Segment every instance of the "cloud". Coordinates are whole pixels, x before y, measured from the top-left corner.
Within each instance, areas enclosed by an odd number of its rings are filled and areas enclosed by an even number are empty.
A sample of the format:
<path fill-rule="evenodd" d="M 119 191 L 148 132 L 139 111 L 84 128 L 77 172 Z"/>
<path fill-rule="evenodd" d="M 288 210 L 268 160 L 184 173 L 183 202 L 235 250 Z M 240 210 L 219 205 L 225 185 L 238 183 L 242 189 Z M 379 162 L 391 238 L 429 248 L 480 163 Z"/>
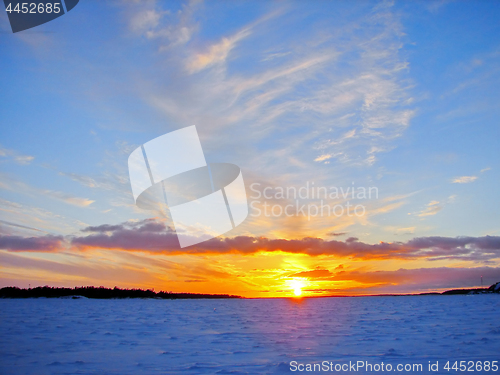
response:
<path fill-rule="evenodd" d="M 308 270 L 288 275 L 289 278 L 305 278 L 309 286 L 305 290 L 311 293 L 331 294 L 404 293 L 433 292 L 456 288 L 470 288 L 478 286 L 482 277 L 488 286 L 500 280 L 500 267 L 446 267 L 424 268 L 389 270 L 370 270 L 365 267 L 346 269 L 342 267 L 337 267 L 333 270 L 321 269 Z"/>
<path fill-rule="evenodd" d="M 220 42 L 214 44 L 209 47 L 207 52 L 197 54 L 188 61 L 187 66 L 188 73 L 195 73 L 216 64 L 220 64 L 225 62 L 231 50 L 235 47 L 238 42 L 249 35 L 250 35 L 250 30 L 246 28 L 229 38 L 222 38 Z"/>
<path fill-rule="evenodd" d="M 16 228 L 18 228 L 30 230 L 40 232 L 45 232 L 45 231 L 35 228 L 32 227 L 19 224 L 3 220 L 0 220 L 0 223 L 6 225 Z"/>
<path fill-rule="evenodd" d="M 327 233 L 328 236 L 332 236 L 334 237 L 346 235 L 346 232 L 331 232 Z"/>
<path fill-rule="evenodd" d="M 235 48 L 240 41 L 252 34 L 252 29 L 260 24 L 269 20 L 275 17 L 281 13 L 280 11 L 275 11 L 267 14 L 253 22 L 249 25 L 244 27 L 239 31 L 230 37 L 222 37 L 219 42 L 213 44 L 208 47 L 205 52 L 199 53 L 199 52 L 189 57 L 186 66 L 186 70 L 191 74 L 199 72 L 209 67 L 216 65 L 224 65 L 232 49 Z M 288 55 L 290 52 L 282 54 L 274 54 L 274 57 L 282 57 Z M 265 58 L 260 61 L 268 61 L 274 58 Z"/>
<path fill-rule="evenodd" d="M 416 227 L 403 227 L 391 226 L 387 226 L 383 228 L 388 232 L 392 232 L 394 235 L 407 234 L 414 234 Z"/>
<path fill-rule="evenodd" d="M 41 194 L 46 195 L 59 200 L 68 204 L 80 207 L 87 207 L 96 201 L 87 198 L 83 198 L 74 196 L 63 192 L 50 190 L 40 190 Z"/>
<path fill-rule="evenodd" d="M 395 139 L 403 134 L 413 115 L 409 66 L 402 51 L 405 37 L 399 20 L 401 16 L 389 7 L 378 7 L 367 13 L 355 12 L 346 17 L 342 26 L 335 22 L 339 15 L 332 12 L 325 12 L 323 25 L 311 25 L 299 6 L 285 6 L 286 17 L 271 11 L 282 6 L 271 5 L 244 25 L 237 22 L 224 29 L 217 25 L 218 17 L 207 19 L 195 17 L 200 32 L 192 34 L 188 43 L 152 56 L 164 69 L 140 72 L 140 86 L 136 92 L 166 120 L 161 132 L 167 132 L 196 123 L 207 160 L 228 160 L 255 175 L 245 174 L 245 181 L 260 180 L 269 186 L 275 183 L 278 175 L 282 186 L 300 186 L 305 181 L 313 181 L 324 186 L 348 186 L 352 181 L 342 169 L 352 165 L 365 169 L 378 164 L 379 155 L 395 148 Z M 283 220 L 261 219 L 246 232 L 241 227 L 239 232 L 279 236 L 319 235 L 334 229 L 325 221 L 318 227 L 319 218 L 314 220 L 314 225 L 303 224 L 299 233 L 283 227 Z M 336 224 L 336 231 L 344 231 L 347 226 L 368 224 L 357 219 L 343 219 L 341 227 Z M 373 215 L 399 208 L 403 203 L 378 209 Z M 298 26 L 290 24 L 290 19 L 295 19 L 297 25 L 304 24 L 304 31 L 295 35 Z M 145 124 L 147 130 L 160 133 L 159 127 Z M 170 15 L 164 15 L 156 29 L 160 29 Z M 266 58 L 276 53 L 280 54 L 271 59 Z"/>
<path fill-rule="evenodd" d="M 452 183 L 460 183 L 458 184 L 470 183 L 474 181 L 479 177 L 476 176 L 463 176 L 455 178 L 452 181 Z"/>
<path fill-rule="evenodd" d="M 18 164 L 25 165 L 27 165 L 31 163 L 35 158 L 34 156 L 24 155 L 20 154 L 13 150 L 0 147 L 0 157 L 9 158 Z"/>
<path fill-rule="evenodd" d="M 441 206 L 439 201 L 433 201 L 429 202 L 426 206 L 427 207 L 416 215 L 420 217 L 432 216 L 436 214 L 440 211 L 441 211 L 443 207 L 442 204 Z"/>
<path fill-rule="evenodd" d="M 261 58 L 261 62 L 268 61 L 286 56 L 290 54 L 291 52 L 289 51 L 287 52 L 283 52 L 271 53 L 266 56 L 262 59 Z"/>
<path fill-rule="evenodd" d="M 315 269 L 317 270 L 305 271 L 289 275 L 289 277 L 298 277 L 315 279 L 322 278 L 328 278 L 334 275 L 328 270 L 324 269 Z"/>
<path fill-rule="evenodd" d="M 136 13 L 130 20 L 129 24 L 132 31 L 137 32 L 147 32 L 157 27 L 162 16 L 162 12 L 159 12 L 153 9 L 147 9 L 149 10 L 144 10 Z"/>
<path fill-rule="evenodd" d="M 76 219 L 58 214 L 36 206 L 28 205 L 23 205 L 19 203 L 6 200 L 0 199 L 0 212 L 9 218 L 9 222 L 15 222 L 16 224 L 34 228 L 54 233 L 64 233 L 68 234 L 74 232 L 76 228 L 88 227 L 88 224 Z"/>
<path fill-rule="evenodd" d="M 80 235 L 67 236 L 65 240 L 73 247 L 82 250 L 101 249 L 135 251 L 162 254 L 239 254 L 248 255 L 260 252 L 280 252 L 313 256 L 331 256 L 370 260 L 395 259 L 425 259 L 433 261 L 446 259 L 450 260 L 489 261 L 500 257 L 500 236 L 470 237 L 418 237 L 406 242 L 383 242 L 372 244 L 361 242 L 354 237 L 341 241 L 309 237 L 293 240 L 246 236 L 238 236 L 231 238 L 214 238 L 199 244 L 184 249 L 180 248 L 175 231 L 163 222 L 153 219 L 110 225 L 90 226 L 83 229 Z M 50 239 L 54 245 L 47 248 L 53 252 L 56 244 L 61 245 L 62 237 L 42 236 L 44 237 L 29 237 L 26 241 L 33 244 L 39 239 L 44 245 Z M 23 238 L 14 236 L 13 239 L 22 242 Z M 43 245 L 39 250 L 46 251 Z M 4 236 L 9 242 L 11 237 Z M 17 250 L 22 248 L 11 247 Z"/>
<path fill-rule="evenodd" d="M 375 284 L 371 287 L 381 287 L 392 286 L 393 292 L 415 292 L 415 290 L 423 290 L 427 289 L 433 291 L 448 288 L 469 288 L 479 285 L 481 275 L 492 284 L 500 280 L 500 268 L 486 267 L 467 268 L 439 267 L 434 268 L 402 269 L 391 271 L 374 271 L 370 272 L 357 270 L 339 272 L 327 280 L 336 281 L 353 281 L 368 284 Z M 390 289 L 384 288 L 386 292 L 392 291 Z"/>
<path fill-rule="evenodd" d="M 107 225 L 85 228 L 82 232 L 91 234 L 83 236 L 74 236 L 71 240 L 72 245 L 81 249 L 113 249 L 139 251 L 154 253 L 177 254 L 241 254 L 246 255 L 261 252 L 281 252 L 314 256 L 327 255 L 357 259 L 425 259 L 433 261 L 446 259 L 480 261 L 487 261 L 500 257 L 500 237 L 495 236 L 473 237 L 418 237 L 406 242 L 382 242 L 374 244 L 359 242 L 357 238 L 349 238 L 344 241 L 333 240 L 329 241 L 310 237 L 297 240 L 277 239 L 270 239 L 263 237 L 241 236 L 230 238 L 215 238 L 194 246 L 181 249 L 174 231 L 163 223 L 152 219 L 136 222 L 128 222 L 117 225 Z"/>
<path fill-rule="evenodd" d="M 5 276 L 10 274 L 14 277 L 16 284 L 24 282 L 27 288 L 28 283 L 43 285 L 47 284 L 64 286 L 69 284 L 86 285 L 105 285 L 111 287 L 118 285 L 125 287 L 154 287 L 160 285 L 169 266 L 160 260 L 156 260 L 156 267 L 162 270 L 161 274 L 155 274 L 139 260 L 135 258 L 135 263 L 122 262 L 119 267 L 115 264 L 103 262 L 102 258 L 94 259 L 78 258 L 78 262 L 75 262 L 74 256 L 68 254 L 53 256 L 49 255 L 43 259 L 19 253 L 0 251 L 0 262 L 4 268 L 4 276 L 3 283 L 8 282 Z M 20 274 L 18 269 L 24 269 L 24 273 Z"/>
<path fill-rule="evenodd" d="M 40 237 L 31 237 L 9 236 L 4 236 L 0 235 L 0 249 L 12 251 L 29 251 L 50 252 L 54 251 L 61 250 L 63 241 L 63 236 L 58 236 L 48 235 Z"/>
<path fill-rule="evenodd" d="M 314 161 L 319 162 L 321 162 L 332 158 L 334 156 L 331 154 L 324 154 L 320 156 L 319 156 L 315 159 L 314 160 Z"/>
<path fill-rule="evenodd" d="M 160 44 L 159 50 L 166 50 L 184 45 L 188 43 L 198 28 L 194 15 L 199 3 L 198 1 L 191 1 L 182 5 L 181 9 L 174 11 L 167 9 L 162 9 L 165 3 L 153 1 L 143 1 L 139 2 L 129 2 L 125 4 L 129 19 L 129 29 L 134 33 L 142 35 L 151 40 L 158 40 Z"/>
<path fill-rule="evenodd" d="M 139 250 L 144 249 L 145 251 L 156 252 L 181 252 L 177 236 L 173 230 L 162 223 L 151 219 L 138 222 L 128 222 L 117 225 L 104 225 L 84 228 L 82 232 L 91 234 L 87 236 L 74 237 L 70 242 L 75 246 L 81 248 L 101 248 L 108 249 Z"/>
<path fill-rule="evenodd" d="M 70 194 L 59 191 L 38 188 L 27 184 L 21 181 L 10 178 L 9 176 L 4 174 L 0 174 L 1 179 L 0 182 L 0 188 L 3 189 L 13 191 L 20 193 L 24 193 L 29 195 L 38 197 L 43 196 L 48 197 L 59 200 L 65 203 L 80 207 L 86 207 L 90 205 L 96 201 L 87 198 L 83 198 L 74 196 Z"/>
<path fill-rule="evenodd" d="M 108 173 L 102 173 L 100 176 L 94 177 L 72 173 L 59 172 L 60 175 L 67 177 L 76 182 L 77 182 L 86 187 L 99 189 L 104 190 L 125 193 L 129 194 L 130 190 L 130 185 L 128 177 L 124 177 L 116 174 Z"/>
<path fill-rule="evenodd" d="M 264 175 L 283 175 L 290 179 L 303 180 L 305 168 L 312 175 L 327 179 L 336 173 L 319 173 L 330 160 L 329 167 L 336 168 L 337 161 L 366 167 L 377 163 L 377 154 L 391 150 L 395 139 L 404 133 L 413 115 L 407 74 L 409 66 L 400 52 L 404 35 L 397 15 L 388 7 L 378 7 L 367 15 L 352 14 L 341 28 L 333 21 L 326 27 L 305 27 L 304 32 L 292 37 L 280 37 L 291 28 L 288 19 L 277 14 L 263 16 L 235 32 L 226 30 L 209 45 L 197 34 L 180 55 L 173 52 L 166 57 L 169 65 L 169 90 L 150 82 L 158 79 L 157 75 L 145 80 L 144 86 L 148 88 L 145 100 L 174 123 L 187 125 L 200 124 L 199 130 L 205 149 L 219 154 L 231 151 L 233 162 L 243 167 L 250 165 Z M 306 21 L 298 8 L 288 7 L 286 14 L 296 18 L 298 24 Z M 276 46 L 276 37 L 281 41 L 278 50 L 271 50 L 270 45 Z M 339 15 L 327 13 L 325 17 L 334 19 Z M 199 26 L 210 27 L 212 21 L 207 21 Z M 279 58 L 266 59 L 276 53 L 280 53 Z"/>
<path fill-rule="evenodd" d="M 483 267 L 468 270 L 442 267 L 438 268 L 421 268 L 417 270 L 374 271 L 370 268 L 382 263 L 366 263 L 359 269 L 357 260 L 427 260 L 431 265 L 433 261 L 451 260 L 459 262 L 470 261 L 496 264 L 500 258 L 500 236 L 466 237 L 418 237 L 405 242 L 382 242 L 373 244 L 361 242 L 353 236 L 344 241 L 329 241 L 318 238 L 304 238 L 300 240 L 270 239 L 262 237 L 240 236 L 229 238 L 215 238 L 195 246 L 181 249 L 174 231 L 163 222 L 155 219 L 132 221 L 119 224 L 107 224 L 85 227 L 79 234 L 68 236 L 52 236 L 24 237 L 0 234 L 0 257 L 6 257 L 9 253 L 30 252 L 58 252 L 58 257 L 76 256 L 83 261 L 73 272 L 74 264 L 47 264 L 49 268 L 56 267 L 59 273 L 66 275 L 80 275 L 83 269 L 90 269 L 93 257 L 84 252 L 95 250 L 113 260 L 113 272 L 125 281 L 124 274 L 149 270 L 152 276 L 163 283 L 173 280 L 183 282 L 187 280 L 210 283 L 218 279 L 245 283 L 254 287 L 268 285 L 270 277 L 273 281 L 272 285 L 279 289 L 279 282 L 293 278 L 307 279 L 309 293 L 336 294 L 349 292 L 364 293 L 414 292 L 419 290 L 465 286 L 472 287 L 472 282 L 482 276 L 491 283 L 499 276 L 498 269 Z M 291 254 L 308 255 L 310 260 L 300 257 L 306 266 L 309 262 L 310 267 L 290 268 L 288 263 L 272 263 L 270 268 L 261 270 L 254 275 L 240 266 L 246 262 L 253 266 L 259 264 L 254 255 L 261 252 L 267 253 L 266 259 L 271 259 L 271 253 L 278 259 L 290 259 Z M 28 268 L 46 267 L 26 254 L 26 259 L 18 258 L 14 259 L 18 266 Z M 338 264 L 337 258 L 345 258 L 355 261 L 346 266 Z M 182 263 L 172 263 L 165 255 L 178 255 Z M 212 257 L 211 265 L 206 263 L 206 255 L 227 255 L 227 258 Z M 91 281 L 109 277 L 93 272 Z M 240 261 L 234 264 L 229 260 L 235 254 Z M 316 266 L 320 260 L 322 266 Z"/>

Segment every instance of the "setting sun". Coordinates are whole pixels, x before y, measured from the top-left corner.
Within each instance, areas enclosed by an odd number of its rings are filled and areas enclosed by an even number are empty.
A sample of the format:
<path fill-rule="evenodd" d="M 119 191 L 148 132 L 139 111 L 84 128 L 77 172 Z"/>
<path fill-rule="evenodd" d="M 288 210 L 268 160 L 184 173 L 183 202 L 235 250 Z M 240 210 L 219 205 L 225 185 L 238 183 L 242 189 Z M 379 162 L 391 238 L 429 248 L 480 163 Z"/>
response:
<path fill-rule="evenodd" d="M 295 296 L 297 296 L 297 297 L 302 295 L 302 288 L 305 286 L 303 281 L 295 279 L 292 279 L 290 283 L 293 290 Z"/>

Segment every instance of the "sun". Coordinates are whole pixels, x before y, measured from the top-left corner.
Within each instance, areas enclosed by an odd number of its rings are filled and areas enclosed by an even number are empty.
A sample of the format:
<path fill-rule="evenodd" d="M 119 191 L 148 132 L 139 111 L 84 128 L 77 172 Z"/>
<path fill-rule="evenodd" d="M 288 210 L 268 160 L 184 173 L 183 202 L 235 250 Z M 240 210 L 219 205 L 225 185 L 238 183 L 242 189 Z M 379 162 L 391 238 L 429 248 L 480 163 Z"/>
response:
<path fill-rule="evenodd" d="M 295 296 L 298 297 L 302 295 L 302 288 L 305 286 L 303 281 L 296 279 L 294 279 L 290 281 L 290 284 L 293 290 Z"/>

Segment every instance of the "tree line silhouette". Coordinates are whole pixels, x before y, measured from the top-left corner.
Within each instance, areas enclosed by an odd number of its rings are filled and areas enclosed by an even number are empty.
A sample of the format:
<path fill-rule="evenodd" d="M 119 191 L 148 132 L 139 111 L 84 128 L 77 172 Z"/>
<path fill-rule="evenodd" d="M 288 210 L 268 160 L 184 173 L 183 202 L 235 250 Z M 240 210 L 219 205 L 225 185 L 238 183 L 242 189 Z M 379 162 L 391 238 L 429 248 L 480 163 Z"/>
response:
<path fill-rule="evenodd" d="M 0 290 L 0 298 L 37 298 L 41 297 L 52 298 L 58 298 L 62 297 L 75 298 L 84 297 L 98 299 L 148 298 L 165 299 L 209 299 L 232 298 L 243 298 L 239 296 L 224 294 L 208 294 L 186 293 L 178 293 L 162 291 L 156 292 L 152 290 L 134 289 L 106 288 L 102 286 L 98 287 L 90 286 L 69 288 L 44 286 L 33 288 L 23 289 L 16 287 L 5 287 Z"/>

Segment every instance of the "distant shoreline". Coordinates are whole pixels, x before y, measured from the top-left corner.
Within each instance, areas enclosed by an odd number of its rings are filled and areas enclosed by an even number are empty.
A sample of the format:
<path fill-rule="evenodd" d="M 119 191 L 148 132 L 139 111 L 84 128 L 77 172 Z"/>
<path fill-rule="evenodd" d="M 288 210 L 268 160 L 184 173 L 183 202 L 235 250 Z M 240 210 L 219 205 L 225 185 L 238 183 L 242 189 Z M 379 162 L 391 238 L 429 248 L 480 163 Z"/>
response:
<path fill-rule="evenodd" d="M 224 294 L 208 294 L 184 293 L 164 292 L 166 291 L 154 292 L 153 290 L 133 289 L 108 288 L 100 287 L 81 287 L 69 288 L 44 286 L 40 287 L 25 289 L 14 287 L 5 287 L 0 290 L 0 298 L 69 298 L 76 299 L 80 298 L 103 299 L 116 299 L 139 298 L 162 299 L 214 299 L 243 298 L 239 296 Z"/>
<path fill-rule="evenodd" d="M 39 287 L 25 289 L 16 287 L 5 287 L 0 289 L 0 298 L 8 298 L 12 299 L 27 298 L 60 298 L 77 299 L 81 298 L 102 299 L 128 299 L 133 298 L 166 299 L 250 299 L 273 298 L 293 298 L 291 297 L 263 297 L 249 298 L 236 295 L 220 294 L 180 293 L 162 291 L 158 292 L 154 292 L 154 290 L 109 288 L 99 287 L 79 287 L 71 288 L 43 286 Z M 500 293 L 500 281 L 487 288 L 455 289 L 449 290 L 442 292 L 433 292 L 406 294 L 385 294 L 363 295 L 340 295 L 318 296 L 305 296 L 292 299 L 315 298 L 328 298 L 335 297 L 339 298 L 352 297 L 392 297 L 442 295 L 472 295 Z"/>

